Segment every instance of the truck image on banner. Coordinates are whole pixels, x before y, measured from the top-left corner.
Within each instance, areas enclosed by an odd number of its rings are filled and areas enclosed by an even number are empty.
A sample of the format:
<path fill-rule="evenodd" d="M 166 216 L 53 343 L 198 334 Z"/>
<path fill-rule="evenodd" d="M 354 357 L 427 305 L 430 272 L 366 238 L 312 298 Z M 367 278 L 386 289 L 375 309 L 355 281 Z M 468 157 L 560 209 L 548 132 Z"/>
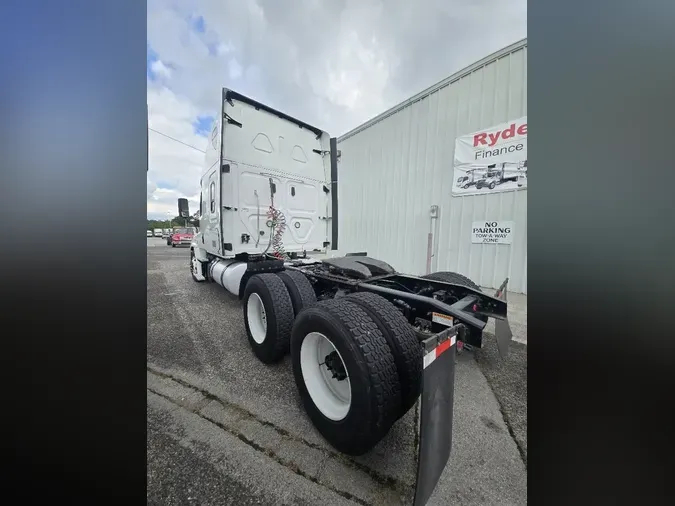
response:
<path fill-rule="evenodd" d="M 523 189 L 527 189 L 527 116 L 456 138 L 455 145 L 454 170 L 452 195 L 468 195 L 485 194 Z"/>

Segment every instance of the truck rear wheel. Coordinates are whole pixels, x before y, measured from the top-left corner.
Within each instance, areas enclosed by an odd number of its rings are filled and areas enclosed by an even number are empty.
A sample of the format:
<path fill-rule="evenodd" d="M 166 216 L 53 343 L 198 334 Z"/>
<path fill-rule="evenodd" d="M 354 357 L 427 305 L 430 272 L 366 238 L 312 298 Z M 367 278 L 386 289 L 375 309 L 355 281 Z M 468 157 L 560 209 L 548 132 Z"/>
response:
<path fill-rule="evenodd" d="M 273 363 L 281 360 L 288 351 L 291 330 L 293 325 L 294 314 L 291 299 L 283 282 L 274 274 L 266 273 L 253 276 L 248 280 L 244 293 L 243 302 L 244 320 L 249 343 L 255 355 L 264 363 Z"/>
<path fill-rule="evenodd" d="M 433 273 L 422 276 L 423 279 L 429 279 L 444 282 L 456 284 L 468 287 L 478 291 L 482 291 L 480 287 L 474 282 L 469 278 L 461 274 L 453 272 L 447 271 L 441 271 Z"/>
<path fill-rule="evenodd" d="M 374 321 L 384 336 L 392 352 L 396 366 L 401 390 L 401 407 L 398 418 L 402 417 L 416 402 L 421 390 L 422 370 L 422 348 L 406 318 L 391 302 L 376 294 L 364 292 L 359 292 L 348 295 L 347 299 L 359 305 Z"/>
<path fill-rule="evenodd" d="M 316 295 L 310 283 L 302 273 L 290 270 L 287 270 L 277 273 L 278 277 L 282 280 L 287 289 L 291 299 L 295 316 L 296 316 L 305 308 L 313 306 L 317 303 Z"/>
<path fill-rule="evenodd" d="M 316 428 L 329 443 L 339 451 L 351 455 L 362 455 L 371 449 L 382 439 L 396 419 L 400 409 L 400 388 L 394 358 L 386 340 L 371 317 L 358 305 L 344 298 L 321 302 L 303 310 L 296 319 L 291 338 L 291 356 L 295 381 L 307 413 Z"/>

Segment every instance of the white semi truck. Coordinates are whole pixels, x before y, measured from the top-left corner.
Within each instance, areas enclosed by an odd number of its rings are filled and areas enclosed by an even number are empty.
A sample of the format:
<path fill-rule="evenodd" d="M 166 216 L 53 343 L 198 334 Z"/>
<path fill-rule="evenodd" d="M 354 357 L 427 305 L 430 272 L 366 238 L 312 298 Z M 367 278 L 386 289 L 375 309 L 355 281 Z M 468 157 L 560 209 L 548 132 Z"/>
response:
<path fill-rule="evenodd" d="M 512 335 L 507 320 L 506 281 L 493 297 L 483 293 L 475 283 L 458 273 L 441 272 L 422 277 L 402 274 L 386 263 L 360 253 L 344 256 L 330 256 L 338 247 L 337 205 L 338 153 L 336 139 L 321 130 L 228 89 L 222 89 L 221 111 L 210 134 L 201 181 L 200 228 L 190 247 L 190 273 L 194 282 L 214 282 L 242 300 L 246 334 L 253 353 L 264 363 L 275 363 L 290 353 L 295 382 L 309 418 L 320 433 L 336 450 L 356 456 L 370 451 L 420 398 L 418 478 L 415 488 L 415 504 L 426 504 L 451 454 L 455 357 L 457 340 L 480 347 L 483 329 L 491 316 L 496 322 L 496 338 L 501 352 L 506 353 Z M 186 198 L 178 201 L 179 216 L 190 216 Z"/>

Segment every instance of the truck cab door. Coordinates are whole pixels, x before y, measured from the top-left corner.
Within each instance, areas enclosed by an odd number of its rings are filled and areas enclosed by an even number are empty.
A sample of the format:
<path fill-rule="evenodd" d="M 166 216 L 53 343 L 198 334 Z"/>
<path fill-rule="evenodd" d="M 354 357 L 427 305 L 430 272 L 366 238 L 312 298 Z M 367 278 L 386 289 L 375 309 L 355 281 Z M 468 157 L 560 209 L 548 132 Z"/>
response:
<path fill-rule="evenodd" d="M 211 253 L 218 255 L 222 255 L 222 243 L 220 227 L 220 179 L 218 170 L 215 170 L 209 174 L 207 181 L 207 186 L 203 191 L 206 195 L 206 203 L 205 216 L 201 217 L 200 226 L 203 231 L 204 243 L 206 250 Z"/>

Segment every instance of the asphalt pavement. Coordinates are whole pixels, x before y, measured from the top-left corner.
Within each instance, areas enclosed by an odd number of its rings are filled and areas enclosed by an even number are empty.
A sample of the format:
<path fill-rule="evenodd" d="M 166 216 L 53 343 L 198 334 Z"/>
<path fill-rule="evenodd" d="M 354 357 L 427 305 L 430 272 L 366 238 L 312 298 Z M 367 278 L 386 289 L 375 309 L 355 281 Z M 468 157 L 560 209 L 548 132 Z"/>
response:
<path fill-rule="evenodd" d="M 259 362 L 248 347 L 240 302 L 216 284 L 193 282 L 188 271 L 189 249 L 169 247 L 159 239 L 149 238 L 147 266 L 148 348 L 148 504 L 286 504 L 290 505 L 339 504 L 383 505 L 410 504 L 415 478 L 415 409 L 411 410 L 373 451 L 363 457 L 353 458 L 337 453 L 318 434 L 303 411 L 294 383 L 289 357 L 272 367 Z M 526 346 L 515 344 L 515 352 L 501 363 L 490 345 L 474 354 L 466 353 L 458 356 L 452 451 L 450 461 L 430 501 L 429 505 L 526 505 Z"/>

